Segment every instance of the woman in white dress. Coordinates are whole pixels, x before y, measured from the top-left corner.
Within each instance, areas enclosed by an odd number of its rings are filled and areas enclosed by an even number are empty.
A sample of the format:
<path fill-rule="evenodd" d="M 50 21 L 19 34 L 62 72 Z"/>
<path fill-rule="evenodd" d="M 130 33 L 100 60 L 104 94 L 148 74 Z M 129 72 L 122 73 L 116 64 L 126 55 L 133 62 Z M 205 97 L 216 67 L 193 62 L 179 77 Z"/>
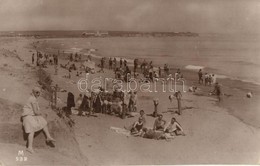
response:
<path fill-rule="evenodd" d="M 43 130 L 47 137 L 46 141 L 49 142 L 54 142 L 55 140 L 51 137 L 47 126 L 47 122 L 43 117 L 41 112 L 40 112 L 37 98 L 40 96 L 40 91 L 42 90 L 38 87 L 35 87 L 32 91 L 32 93 L 27 102 L 23 108 L 23 115 L 22 113 L 23 124 L 25 132 L 26 133 L 28 134 L 28 140 L 27 138 L 28 144 L 27 152 L 28 150 L 30 153 L 34 153 L 33 146 L 32 148 L 33 143 L 34 133 L 38 131 L 43 129 Z"/>

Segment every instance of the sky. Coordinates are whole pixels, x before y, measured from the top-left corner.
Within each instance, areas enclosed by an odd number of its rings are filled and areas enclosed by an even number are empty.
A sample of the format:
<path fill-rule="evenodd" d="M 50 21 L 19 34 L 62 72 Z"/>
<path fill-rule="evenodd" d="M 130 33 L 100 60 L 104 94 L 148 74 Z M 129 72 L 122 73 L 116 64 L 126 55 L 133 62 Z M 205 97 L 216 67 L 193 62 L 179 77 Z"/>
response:
<path fill-rule="evenodd" d="M 0 31 L 33 30 L 111 30 L 134 31 L 169 31 L 180 32 L 215 33 L 238 33 L 249 34 L 260 33 L 260 0 L 0 0 Z"/>

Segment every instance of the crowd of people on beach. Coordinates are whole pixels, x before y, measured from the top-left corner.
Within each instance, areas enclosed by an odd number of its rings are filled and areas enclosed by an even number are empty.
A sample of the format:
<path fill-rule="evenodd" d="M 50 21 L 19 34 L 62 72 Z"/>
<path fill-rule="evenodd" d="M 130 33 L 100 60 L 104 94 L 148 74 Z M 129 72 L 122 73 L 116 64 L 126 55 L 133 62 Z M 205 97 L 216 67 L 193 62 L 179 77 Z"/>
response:
<path fill-rule="evenodd" d="M 216 80 L 216 76 L 213 74 L 211 74 L 205 73 L 203 76 L 202 69 L 199 69 L 198 75 L 199 79 L 199 84 L 203 84 L 203 82 L 205 86 L 215 85 L 217 83 Z"/>
<path fill-rule="evenodd" d="M 177 121 L 175 117 L 173 117 L 169 123 L 165 122 L 167 121 L 163 119 L 163 115 L 161 114 L 159 114 L 157 118 L 155 120 L 153 126 L 153 128 L 147 128 L 146 125 L 146 121 L 145 114 L 143 110 L 141 110 L 140 113 L 140 115 L 137 121 L 132 124 L 129 128 L 131 133 L 133 136 L 137 136 L 149 139 L 154 139 L 158 140 L 160 139 L 164 139 L 168 140 L 180 135 L 185 136 L 184 130 L 183 129 L 179 123 Z"/>
<path fill-rule="evenodd" d="M 32 57 L 32 63 L 33 65 L 35 61 L 36 63 L 36 65 L 44 68 L 47 68 L 47 65 L 58 65 L 58 55 L 56 54 L 50 54 L 44 53 L 44 54 L 41 52 L 37 51 L 36 54 L 36 62 L 35 59 L 35 55 L 33 52 Z"/>
<path fill-rule="evenodd" d="M 137 91 L 123 91 L 118 87 L 109 92 L 101 87 L 99 88 L 84 94 L 80 94 L 75 100 L 75 96 L 72 92 L 68 92 L 67 103 L 63 110 L 68 117 L 73 114 L 77 114 L 79 116 L 95 116 L 96 113 L 108 114 L 118 116 L 124 119 L 126 117 L 133 117 L 138 115 L 137 101 L 138 101 Z M 129 77 L 137 78 L 144 81 L 154 81 L 158 78 L 165 77 L 172 77 L 170 68 L 167 63 L 162 67 L 155 68 L 152 61 L 148 62 L 144 59 L 142 63 L 140 63 L 138 58 L 134 59 L 133 63 L 133 67 L 130 67 L 128 61 L 122 58 L 119 61 L 115 58 L 110 57 L 106 66 L 106 58 L 102 57 L 98 65 L 100 69 L 99 71 L 95 71 L 95 63 L 92 63 L 92 56 L 88 54 L 87 59 L 82 58 L 81 54 L 69 54 L 67 64 L 60 64 L 60 67 L 69 71 L 69 76 L 64 78 L 71 78 L 71 72 L 76 70 L 76 76 L 80 76 L 84 72 L 93 74 L 96 72 L 105 73 L 104 68 L 106 67 L 114 72 L 115 78 L 127 82 Z M 163 118 L 163 115 L 159 113 L 158 108 L 159 102 L 159 98 L 154 98 L 153 102 L 154 106 L 154 111 L 151 116 L 155 118 L 153 127 L 149 128 L 146 125 L 146 119 L 144 110 L 141 110 L 137 121 L 130 126 L 125 128 L 134 136 L 138 136 L 151 139 L 171 139 L 178 135 L 185 135 L 184 131 L 174 116 L 168 124 Z M 56 141 L 50 136 L 47 125 L 47 122 L 40 113 L 37 99 L 39 96 L 41 89 L 37 87 L 34 88 L 31 96 L 24 107 L 24 112 L 22 116 L 25 132 L 28 133 L 28 151 L 32 153 L 34 152 L 32 144 L 33 143 L 34 133 L 42 129 L 46 133 L 47 139 L 46 138 L 47 143 L 52 143 Z M 215 85 L 214 89 L 211 93 L 217 96 L 219 101 L 221 101 L 221 89 L 214 74 L 203 73 L 201 68 L 198 73 L 199 78 L 198 83 L 206 86 Z M 32 53 L 32 64 L 44 68 L 48 65 L 53 65 L 58 66 L 58 55 L 54 54 L 44 54 L 37 51 L 36 54 L 36 64 L 35 61 L 35 55 Z M 176 113 L 181 116 L 183 108 L 181 104 L 182 99 L 182 95 L 180 91 L 177 91 L 168 97 L 171 104 L 175 97 L 178 105 Z M 174 79 L 184 79 L 183 75 L 179 68 L 174 74 Z M 190 92 L 195 92 L 198 88 L 194 86 L 189 89 Z"/>
<path fill-rule="evenodd" d="M 95 114 L 95 113 L 99 113 L 112 115 L 116 115 L 122 118 L 125 118 L 125 116 L 131 116 L 130 112 L 136 112 L 137 108 L 137 92 L 132 91 L 128 92 L 123 92 L 118 88 L 117 88 L 111 93 L 104 91 L 104 89 L 100 87 L 100 88 L 94 91 L 87 93 L 83 94 L 79 94 L 75 101 L 75 99 L 74 95 L 70 92 L 68 93 L 67 102 L 67 106 L 66 111 L 67 115 L 76 114 L 80 116 L 91 116 Z"/>

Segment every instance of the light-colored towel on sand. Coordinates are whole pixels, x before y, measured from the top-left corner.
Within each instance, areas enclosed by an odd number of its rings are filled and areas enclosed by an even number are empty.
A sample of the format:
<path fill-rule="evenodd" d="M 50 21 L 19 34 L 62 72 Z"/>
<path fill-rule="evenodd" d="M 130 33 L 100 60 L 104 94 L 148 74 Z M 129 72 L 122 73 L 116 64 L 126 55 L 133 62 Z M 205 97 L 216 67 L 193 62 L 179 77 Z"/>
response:
<path fill-rule="evenodd" d="M 122 134 L 126 136 L 131 136 L 130 131 L 123 128 L 113 127 L 111 127 L 109 128 L 119 134 Z"/>
<path fill-rule="evenodd" d="M 136 112 L 131 112 L 128 114 L 132 117 L 134 117 L 140 115 L 140 113 Z"/>

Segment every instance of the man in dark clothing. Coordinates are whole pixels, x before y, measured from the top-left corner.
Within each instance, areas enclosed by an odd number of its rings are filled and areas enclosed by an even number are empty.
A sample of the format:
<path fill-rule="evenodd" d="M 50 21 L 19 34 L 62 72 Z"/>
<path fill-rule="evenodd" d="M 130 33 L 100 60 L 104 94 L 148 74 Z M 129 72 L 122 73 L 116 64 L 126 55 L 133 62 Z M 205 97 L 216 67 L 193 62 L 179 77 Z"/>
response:
<path fill-rule="evenodd" d="M 113 61 L 112 63 L 112 58 L 110 56 L 109 61 L 109 69 L 112 69 L 112 67 Z"/>
<path fill-rule="evenodd" d="M 103 57 L 101 60 L 100 69 L 101 67 L 100 72 L 102 72 L 104 73 L 104 67 L 105 59 Z"/>
<path fill-rule="evenodd" d="M 75 103 L 74 96 L 71 92 L 68 93 L 67 102 L 67 110 L 66 114 L 69 115 L 71 115 L 72 114 L 71 109 L 71 107 L 75 107 Z"/>
<path fill-rule="evenodd" d="M 122 67 L 123 63 L 123 61 L 121 57 L 120 59 L 120 69 Z"/>
<path fill-rule="evenodd" d="M 182 112 L 181 104 L 181 101 L 182 95 L 180 91 L 177 91 L 175 94 L 175 96 L 177 100 L 178 106 L 178 110 L 177 112 L 180 116 Z"/>
<path fill-rule="evenodd" d="M 114 66 L 114 70 L 115 70 L 117 66 L 117 61 L 115 57 L 113 61 Z"/>
<path fill-rule="evenodd" d="M 220 86 L 218 83 L 218 81 L 215 85 L 213 93 L 216 94 L 219 102 L 221 101 L 221 94 L 222 94 Z"/>
<path fill-rule="evenodd" d="M 203 85 L 203 76 L 202 69 L 200 69 L 198 73 L 199 80 L 199 84 L 202 83 Z"/>
<path fill-rule="evenodd" d="M 32 64 L 34 64 L 34 52 L 32 55 Z"/>

